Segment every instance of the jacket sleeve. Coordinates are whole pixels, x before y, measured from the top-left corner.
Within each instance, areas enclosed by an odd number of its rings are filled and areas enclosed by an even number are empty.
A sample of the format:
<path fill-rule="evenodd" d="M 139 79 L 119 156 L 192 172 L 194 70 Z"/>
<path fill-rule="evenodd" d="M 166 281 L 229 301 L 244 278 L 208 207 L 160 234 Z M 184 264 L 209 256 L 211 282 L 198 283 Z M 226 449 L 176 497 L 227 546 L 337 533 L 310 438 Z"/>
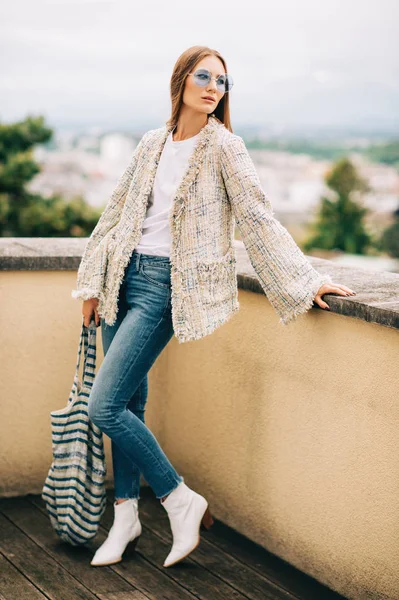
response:
<path fill-rule="evenodd" d="M 279 322 L 284 325 L 311 308 L 317 292 L 324 283 L 333 283 L 329 274 L 322 274 L 315 270 L 286 229 L 275 217 L 271 204 L 261 186 L 259 177 L 243 140 L 240 136 L 233 134 L 223 143 L 221 155 L 222 176 L 235 219 L 252 266 L 267 297 L 280 318 Z"/>
<path fill-rule="evenodd" d="M 91 298 L 102 298 L 102 281 L 107 257 L 106 245 L 107 235 L 119 222 L 126 197 L 139 157 L 141 153 L 147 136 L 149 132 L 147 132 L 141 139 L 135 149 L 128 165 L 118 181 L 116 186 L 107 204 L 89 238 L 87 243 L 78 269 L 76 289 L 72 290 L 71 296 L 76 299 L 85 300 Z"/>

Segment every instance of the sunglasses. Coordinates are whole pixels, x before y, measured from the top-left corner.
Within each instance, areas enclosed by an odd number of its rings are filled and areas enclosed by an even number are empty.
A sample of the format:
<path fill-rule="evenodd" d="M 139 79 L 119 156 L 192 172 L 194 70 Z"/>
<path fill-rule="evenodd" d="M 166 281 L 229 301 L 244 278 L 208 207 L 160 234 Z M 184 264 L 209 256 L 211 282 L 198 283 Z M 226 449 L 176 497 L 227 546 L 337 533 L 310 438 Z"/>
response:
<path fill-rule="evenodd" d="M 224 93 L 230 91 L 234 83 L 231 75 L 227 74 L 221 74 L 216 78 L 212 77 L 211 73 L 206 69 L 199 69 L 192 73 L 188 73 L 189 75 L 193 75 L 193 77 L 195 84 L 201 87 L 205 87 L 210 83 L 212 79 L 215 79 L 217 88 L 219 91 Z"/>

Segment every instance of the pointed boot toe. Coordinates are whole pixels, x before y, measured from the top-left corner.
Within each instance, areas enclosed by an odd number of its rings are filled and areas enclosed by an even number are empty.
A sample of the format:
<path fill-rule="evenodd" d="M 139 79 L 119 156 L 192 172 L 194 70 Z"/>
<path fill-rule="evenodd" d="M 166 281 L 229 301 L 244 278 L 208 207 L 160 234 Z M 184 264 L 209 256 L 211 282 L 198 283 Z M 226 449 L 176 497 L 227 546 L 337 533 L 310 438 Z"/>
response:
<path fill-rule="evenodd" d="M 171 550 L 164 562 L 163 566 L 168 567 L 177 563 L 189 555 L 200 543 L 200 531 L 201 527 L 209 529 L 213 523 L 213 519 L 209 510 L 207 501 L 204 497 L 192 490 L 182 481 L 167 497 L 161 504 L 167 512 L 173 536 L 173 542 Z"/>
<path fill-rule="evenodd" d="M 121 561 L 123 553 L 129 543 L 135 548 L 142 531 L 142 527 L 138 515 L 138 498 L 130 498 L 119 504 L 114 503 L 114 521 L 112 526 L 105 541 L 96 551 L 90 564 L 93 566 L 107 566 Z"/>

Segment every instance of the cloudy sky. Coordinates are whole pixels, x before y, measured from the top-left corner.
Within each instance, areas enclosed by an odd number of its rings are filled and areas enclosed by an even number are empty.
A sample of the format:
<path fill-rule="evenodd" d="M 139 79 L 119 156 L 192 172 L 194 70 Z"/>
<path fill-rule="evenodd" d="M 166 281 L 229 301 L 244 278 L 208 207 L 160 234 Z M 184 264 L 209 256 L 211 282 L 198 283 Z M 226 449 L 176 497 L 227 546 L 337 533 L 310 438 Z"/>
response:
<path fill-rule="evenodd" d="M 159 126 L 170 116 L 169 79 L 175 61 L 186 48 L 196 44 L 207 45 L 218 50 L 224 56 L 235 83 L 232 93 L 231 106 L 233 125 L 265 125 L 273 128 L 306 127 L 375 126 L 399 130 L 399 1 L 395 0 L 284 0 L 270 2 L 259 0 L 219 0 L 191 3 L 186 0 L 93 0 L 3 0 L 0 10 L 0 119 L 5 122 L 24 118 L 28 113 L 45 114 L 50 125 L 75 123 L 92 125 Z"/>

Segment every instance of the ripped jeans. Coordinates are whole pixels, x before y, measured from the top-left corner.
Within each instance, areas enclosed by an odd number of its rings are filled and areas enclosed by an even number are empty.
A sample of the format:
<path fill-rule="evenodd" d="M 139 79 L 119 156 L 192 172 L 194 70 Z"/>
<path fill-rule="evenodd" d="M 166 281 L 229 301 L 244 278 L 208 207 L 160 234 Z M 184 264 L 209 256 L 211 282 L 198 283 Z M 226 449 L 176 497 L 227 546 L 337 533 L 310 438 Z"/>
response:
<path fill-rule="evenodd" d="M 185 478 L 176 472 L 150 429 L 146 426 L 144 416 L 148 393 L 148 372 L 162 350 L 173 336 L 171 309 L 171 298 L 170 261 L 168 257 L 143 254 L 134 250 L 125 271 L 124 278 L 119 291 L 117 320 L 111 327 L 101 320 L 101 328 L 104 358 L 95 378 L 88 402 L 89 417 L 111 440 L 115 498 L 140 498 L 140 476 L 141 472 L 159 500 L 170 492 Z"/>

